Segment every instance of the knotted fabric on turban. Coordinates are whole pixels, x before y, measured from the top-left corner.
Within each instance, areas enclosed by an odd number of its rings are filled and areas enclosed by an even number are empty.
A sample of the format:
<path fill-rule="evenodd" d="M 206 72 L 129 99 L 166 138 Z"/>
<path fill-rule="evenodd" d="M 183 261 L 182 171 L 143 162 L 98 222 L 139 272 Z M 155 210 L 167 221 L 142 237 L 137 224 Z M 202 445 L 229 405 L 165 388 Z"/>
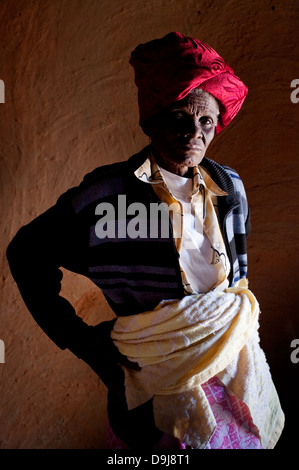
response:
<path fill-rule="evenodd" d="M 141 126 L 150 118 L 163 109 L 187 96 L 192 89 L 199 88 L 208 92 L 216 98 L 220 105 L 220 117 L 216 129 L 216 134 L 226 127 L 239 111 L 249 90 L 245 85 L 234 73 L 232 68 L 226 64 L 216 51 L 206 44 L 197 39 L 191 38 L 177 32 L 172 32 L 160 39 L 156 39 L 144 44 L 140 44 L 131 54 L 130 63 L 134 68 L 135 74 L 135 80 L 138 90 L 138 98 Z"/>

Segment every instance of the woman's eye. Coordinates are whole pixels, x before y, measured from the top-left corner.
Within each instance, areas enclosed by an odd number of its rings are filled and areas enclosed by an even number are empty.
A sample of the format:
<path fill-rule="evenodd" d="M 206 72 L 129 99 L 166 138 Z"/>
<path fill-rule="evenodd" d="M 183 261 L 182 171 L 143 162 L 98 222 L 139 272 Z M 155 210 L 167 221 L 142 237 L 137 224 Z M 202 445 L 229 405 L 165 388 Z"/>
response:
<path fill-rule="evenodd" d="M 183 113 L 177 112 L 173 112 L 172 114 L 171 112 L 170 118 L 175 121 L 176 120 L 180 120 L 184 118 L 184 117 Z"/>
<path fill-rule="evenodd" d="M 214 124 L 213 119 L 207 116 L 205 116 L 200 119 L 201 124 L 209 126 Z"/>
<path fill-rule="evenodd" d="M 160 122 L 161 125 L 172 126 L 182 125 L 182 123 L 184 120 L 184 114 L 180 112 L 170 112 L 162 116 L 162 118 Z"/>

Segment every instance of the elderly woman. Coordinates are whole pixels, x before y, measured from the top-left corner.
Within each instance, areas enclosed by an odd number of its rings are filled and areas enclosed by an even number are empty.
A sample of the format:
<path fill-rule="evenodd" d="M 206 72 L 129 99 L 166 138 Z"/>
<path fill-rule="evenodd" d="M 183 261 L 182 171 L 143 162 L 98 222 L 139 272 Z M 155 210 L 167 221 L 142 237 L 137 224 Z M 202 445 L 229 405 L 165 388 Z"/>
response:
<path fill-rule="evenodd" d="M 259 304 L 247 285 L 246 238 L 250 230 L 248 205 L 242 181 L 235 171 L 206 158 L 206 151 L 214 136 L 227 126 L 238 112 L 247 94 L 247 88 L 217 53 L 205 43 L 178 33 L 171 33 L 162 38 L 139 45 L 131 56 L 138 92 L 141 128 L 150 137 L 150 145 L 127 161 L 101 167 L 86 176 L 81 184 L 61 196 L 55 206 L 21 229 L 10 244 L 7 253 L 12 273 L 28 308 L 40 326 L 61 349 L 67 348 L 90 365 L 108 387 L 109 447 L 138 449 L 219 448 L 273 448 L 279 438 L 284 424 L 284 417 L 258 337 Z M 85 275 L 101 289 L 118 318 L 90 327 L 77 315 L 69 302 L 60 296 L 61 267 Z"/>

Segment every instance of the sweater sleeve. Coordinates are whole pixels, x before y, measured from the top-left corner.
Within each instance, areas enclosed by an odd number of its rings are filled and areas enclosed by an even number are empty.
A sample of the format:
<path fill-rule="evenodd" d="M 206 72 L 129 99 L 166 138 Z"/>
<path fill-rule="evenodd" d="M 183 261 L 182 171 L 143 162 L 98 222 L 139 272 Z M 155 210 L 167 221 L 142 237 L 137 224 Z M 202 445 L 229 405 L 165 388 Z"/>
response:
<path fill-rule="evenodd" d="M 70 196 L 74 190 L 70 190 L 58 200 L 57 204 L 19 230 L 7 248 L 7 256 L 12 275 L 27 307 L 35 320 L 52 341 L 62 349 L 68 349 L 85 362 L 94 370 L 108 388 L 117 394 L 124 395 L 124 375 L 119 363 L 138 370 L 138 365 L 130 361 L 118 351 L 111 338 L 110 333 L 115 320 L 104 321 L 95 326 L 88 325 L 76 314 L 75 310 L 69 301 L 60 295 L 62 275 L 60 267 L 85 275 L 88 245 L 88 225 L 73 211 Z"/>
<path fill-rule="evenodd" d="M 83 244 L 84 233 L 65 197 L 57 204 L 25 226 L 21 227 L 7 248 L 7 256 L 11 272 L 28 309 L 38 324 L 53 341 L 61 348 L 71 347 L 88 334 L 89 326 L 78 316 L 70 303 L 60 295 L 61 287 L 62 273 L 59 268 L 64 266 L 78 273 L 84 273 L 84 259 Z"/>

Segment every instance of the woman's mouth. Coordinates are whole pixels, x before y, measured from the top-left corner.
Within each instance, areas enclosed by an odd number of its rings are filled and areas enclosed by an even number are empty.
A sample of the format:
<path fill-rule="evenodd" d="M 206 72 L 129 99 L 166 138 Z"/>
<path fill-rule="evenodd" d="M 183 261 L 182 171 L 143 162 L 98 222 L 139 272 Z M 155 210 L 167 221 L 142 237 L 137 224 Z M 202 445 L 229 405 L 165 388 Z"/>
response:
<path fill-rule="evenodd" d="M 202 151 L 203 149 L 202 145 L 198 144 L 187 143 L 185 144 L 181 144 L 177 146 L 177 149 L 188 150 L 198 151 Z"/>

